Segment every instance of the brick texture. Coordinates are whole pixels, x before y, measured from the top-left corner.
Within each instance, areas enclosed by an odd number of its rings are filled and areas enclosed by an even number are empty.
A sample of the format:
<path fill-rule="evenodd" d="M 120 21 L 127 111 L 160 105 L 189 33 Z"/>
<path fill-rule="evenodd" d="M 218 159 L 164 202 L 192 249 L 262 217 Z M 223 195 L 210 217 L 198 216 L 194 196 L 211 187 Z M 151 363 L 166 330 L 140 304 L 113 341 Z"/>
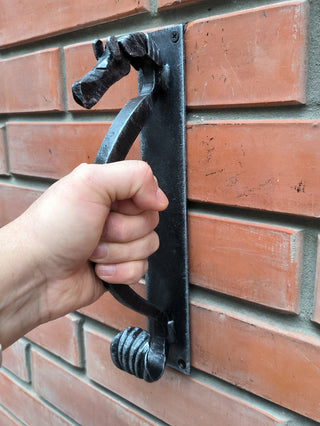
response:
<path fill-rule="evenodd" d="M 193 200 L 288 213 L 316 217 L 320 215 L 320 192 L 316 171 L 320 166 L 320 157 L 318 148 L 319 130 L 319 121 L 304 120 L 296 121 L 279 121 L 210 122 L 202 124 L 189 124 L 187 130 L 188 190 L 188 197 Z M 62 177 L 81 162 L 93 162 L 97 150 L 108 128 L 108 123 L 13 123 L 7 124 L 7 133 L 11 172 L 17 174 L 56 178 Z M 128 158 L 139 158 L 139 148 L 137 143 L 132 149 Z"/>
<path fill-rule="evenodd" d="M 187 104 L 192 107 L 213 106 L 243 106 L 263 104 L 279 104 L 304 103 L 305 72 L 304 68 L 307 18 L 307 3 L 301 2 L 295 2 L 272 6 L 267 6 L 256 9 L 243 11 L 202 20 L 188 24 L 185 36 L 186 52 Z"/>
<path fill-rule="evenodd" d="M 203 124 L 189 125 L 187 134 L 188 140 L 188 190 L 189 198 L 196 200 L 228 205 L 318 217 L 320 213 L 320 190 L 317 171 L 320 167 L 319 140 L 319 122 L 306 120 L 302 121 L 280 121 L 258 122 L 210 122 Z"/>
<path fill-rule="evenodd" d="M 314 314 L 313 319 L 316 323 L 320 324 L 320 236 L 318 236 L 318 243 L 317 260 L 316 277 L 315 298 Z"/>
<path fill-rule="evenodd" d="M 317 59 L 320 55 L 320 40 L 317 18 L 320 14 L 320 2 L 308 0 L 264 1 L 262 6 L 250 0 L 222 2 L 187 0 L 55 0 L 0 0 L 0 71 L 2 79 L 0 90 L 0 227 L 15 219 L 55 180 L 64 176 L 82 162 L 93 163 L 99 146 L 118 111 L 137 94 L 137 74 L 134 69 L 109 90 L 92 110 L 87 111 L 73 101 L 71 85 L 96 64 L 91 42 L 95 39 L 141 31 L 154 31 L 160 26 L 184 24 L 187 163 L 188 228 L 190 303 L 191 376 L 185 376 L 167 367 L 159 382 L 148 384 L 117 369 L 110 360 L 110 342 L 117 331 L 133 325 L 147 330 L 147 319 L 119 303 L 107 292 L 95 303 L 35 329 L 4 351 L 0 379 L 0 425 L 145 425 L 308 426 L 320 421 L 319 403 L 320 399 L 320 241 L 318 220 L 320 216 L 319 83 Z M 139 159 L 139 137 L 128 154 L 128 159 Z M 145 284 L 142 280 L 132 288 L 145 298 Z"/>
<path fill-rule="evenodd" d="M 96 60 L 94 56 L 91 43 L 86 43 L 69 46 L 64 49 L 66 73 L 66 79 L 68 102 L 68 110 L 73 111 L 85 111 L 83 107 L 79 106 L 74 100 L 71 92 L 72 83 L 78 80 L 89 71 L 96 64 Z M 130 73 L 112 86 L 101 99 L 92 109 L 92 111 L 98 110 L 101 111 L 116 111 L 121 109 L 129 99 L 137 96 L 137 74 L 132 67 Z"/>
<path fill-rule="evenodd" d="M 34 351 L 32 353 L 32 365 L 35 372 L 34 377 L 34 385 L 37 392 L 44 398 L 62 410 L 76 421 L 82 424 L 98 425 L 107 424 L 142 426 L 147 425 L 154 425 L 155 423 L 136 412 L 129 406 L 110 395 L 106 394 L 88 382 L 63 369 L 62 367 L 45 357 Z M 72 399 L 69 398 L 72 394 Z"/>
<path fill-rule="evenodd" d="M 319 397 L 318 383 L 319 377 L 319 339 L 310 335 L 305 335 L 298 331 L 282 330 L 277 326 L 234 311 L 227 311 L 206 300 L 194 298 L 191 301 L 191 358 L 193 366 L 210 374 L 218 377 L 260 396 L 315 420 L 320 420 L 317 408 Z M 112 304 L 112 299 L 107 300 L 108 295 L 104 295 L 104 302 L 99 301 L 92 305 L 92 311 L 86 313 L 107 325 L 121 329 L 130 325 L 138 326 L 138 315 L 119 305 L 116 318 L 107 308 Z M 94 378 L 100 382 L 103 378 L 98 379 L 99 371 L 94 372 Z"/>
<path fill-rule="evenodd" d="M 149 0 L 123 0 L 120 2 L 116 0 L 108 0 L 108 2 L 101 0 L 77 0 L 76 2 L 71 0 L 58 0 L 54 2 L 47 0 L 36 0 L 30 1 L 12 0 L 9 2 L 5 0 L 0 0 L 0 8 L 2 12 L 2 29 L 0 35 L 0 46 L 7 46 L 22 42 L 39 39 L 41 37 L 51 36 L 64 32 L 121 18 L 125 16 L 140 13 L 147 10 L 149 6 Z"/>
<path fill-rule="evenodd" d="M 160 10 L 178 6 L 193 3 L 195 3 L 199 0 L 158 0 L 158 9 Z"/>
<path fill-rule="evenodd" d="M 44 177 L 56 179 L 62 177 L 82 162 L 93 163 L 95 156 L 102 141 L 111 123 L 83 123 L 65 123 L 57 122 L 53 123 L 47 122 L 37 123 L 23 122 L 21 123 L 8 123 L 7 127 L 8 145 L 10 160 L 10 169 L 11 173 L 20 175 Z M 132 159 L 139 158 L 139 144 L 136 142 L 130 151 L 127 158 Z"/>
<path fill-rule="evenodd" d="M 33 112 L 48 112 L 61 111 L 63 107 L 61 80 L 61 65 L 59 49 L 54 48 L 38 52 L 0 61 L 0 74 L 5 84 L 0 85 L 0 113 Z"/>
<path fill-rule="evenodd" d="M 137 405 L 152 413 L 168 424 L 177 426 L 194 425 L 198 424 L 205 425 L 211 424 L 213 418 L 216 425 L 242 425 L 251 424 L 264 426 L 271 425 L 288 424 L 282 416 L 275 416 L 266 410 L 255 407 L 241 398 L 229 395 L 211 383 L 206 383 L 197 378 L 189 378 L 172 370 L 168 369 L 161 380 L 152 385 L 152 392 L 150 392 L 150 385 L 118 370 L 114 366 L 110 357 L 110 337 L 89 328 L 85 334 L 87 353 L 87 362 L 88 374 L 90 378 Z"/>
<path fill-rule="evenodd" d="M 192 363 L 196 367 L 254 393 L 315 420 L 320 422 L 320 414 L 318 408 L 319 400 L 320 360 L 319 356 L 320 342 L 318 337 L 303 334 L 298 331 L 284 330 L 279 330 L 278 326 L 233 312 L 229 312 L 219 307 L 215 307 L 205 301 L 194 301 L 191 308 L 192 352 Z"/>
<path fill-rule="evenodd" d="M 24 175 L 54 178 L 60 178 L 69 172 L 78 165 L 83 162 L 93 163 L 97 151 L 109 127 L 110 123 L 58 123 L 25 123 L 9 123 L 7 126 L 9 157 L 10 155 L 10 169 L 11 173 Z"/>
<path fill-rule="evenodd" d="M 190 279 L 192 283 L 217 291 L 258 303 L 277 309 L 290 312 L 298 313 L 300 284 L 302 237 L 302 233 L 291 229 L 253 223 L 197 214 L 189 214 L 189 231 Z"/>
<path fill-rule="evenodd" d="M 26 335 L 27 338 L 68 362 L 75 366 L 80 367 L 81 365 L 80 340 L 79 342 L 80 325 L 81 321 L 68 314 L 67 316 L 63 317 L 42 325 L 33 330 Z"/>
<path fill-rule="evenodd" d="M 15 219 L 41 195 L 41 191 L 26 187 L 20 187 L 12 185 L 6 184 L 0 184 L 0 196 L 1 200 L 0 207 L 0 226 L 4 225 Z"/>
<path fill-rule="evenodd" d="M 8 426 L 17 426 L 20 424 L 14 417 L 1 407 L 0 408 L 0 424 L 2 424 Z"/>
<path fill-rule="evenodd" d="M 4 175 L 7 174 L 8 170 L 7 164 L 6 153 L 5 143 L 4 134 L 4 128 L 2 125 L 0 128 L 0 175 Z"/>
<path fill-rule="evenodd" d="M 0 404 L 4 405 L 8 410 L 15 414 L 18 419 L 25 424 L 37 426 L 41 426 L 45 424 L 64 425 L 69 425 L 73 424 L 70 422 L 61 415 L 51 409 L 46 405 L 31 391 L 31 392 L 19 385 L 1 371 L 0 372 L 0 385 L 1 389 L 0 396 Z"/>
<path fill-rule="evenodd" d="M 24 341 L 19 340 L 5 350 L 3 353 L 2 365 L 22 380 L 26 382 L 30 382 L 30 377 L 27 365 L 27 352 L 29 349 L 29 344 Z"/>

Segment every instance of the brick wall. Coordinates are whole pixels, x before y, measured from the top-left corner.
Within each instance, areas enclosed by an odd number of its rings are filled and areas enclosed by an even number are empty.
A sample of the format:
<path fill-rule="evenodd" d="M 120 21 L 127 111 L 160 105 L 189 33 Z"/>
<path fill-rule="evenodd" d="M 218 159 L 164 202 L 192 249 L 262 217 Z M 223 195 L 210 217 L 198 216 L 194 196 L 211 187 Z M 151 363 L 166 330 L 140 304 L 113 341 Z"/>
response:
<path fill-rule="evenodd" d="M 138 92 L 134 71 L 114 86 L 91 112 L 83 112 L 71 98 L 71 83 L 85 73 L 95 63 L 90 44 L 93 39 L 185 23 L 189 247 L 192 375 L 187 377 L 168 369 L 160 381 L 150 385 L 117 370 L 110 362 L 109 344 L 116 331 L 129 325 L 145 326 L 145 319 L 122 306 L 107 293 L 93 305 L 35 329 L 4 352 L 0 380 L 0 424 L 169 425 L 310 425 L 320 422 L 320 262 L 320 131 L 319 111 L 320 91 L 318 20 L 320 15 L 319 1 L 233 0 L 220 1 L 178 0 L 76 0 L 0 0 L 1 19 L 0 42 L 0 226 L 4 225 L 22 212 L 52 181 L 66 174 L 81 162 L 92 162 L 100 142 L 118 110 Z M 138 159 L 138 145 L 128 155 Z M 143 294 L 143 284 L 136 288 Z"/>

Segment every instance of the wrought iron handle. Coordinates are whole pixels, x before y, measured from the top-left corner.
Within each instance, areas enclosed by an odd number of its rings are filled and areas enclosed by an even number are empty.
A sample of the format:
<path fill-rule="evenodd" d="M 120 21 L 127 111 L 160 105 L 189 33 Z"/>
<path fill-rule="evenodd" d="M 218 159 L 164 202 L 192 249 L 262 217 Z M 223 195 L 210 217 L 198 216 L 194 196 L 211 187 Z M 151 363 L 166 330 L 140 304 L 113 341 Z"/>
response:
<path fill-rule="evenodd" d="M 96 156 L 94 163 L 101 164 L 124 160 L 130 148 L 150 115 L 154 103 L 161 92 L 166 90 L 169 71 L 168 66 L 161 64 L 160 55 L 156 45 L 149 38 L 146 33 L 137 33 L 118 38 L 112 37 L 108 38 L 104 49 L 101 40 L 97 40 L 92 44 L 97 63 L 94 68 L 83 77 L 72 85 L 72 91 L 75 101 L 85 108 L 90 109 L 98 102 L 111 85 L 130 72 L 130 65 L 143 73 L 143 85 L 140 89 L 140 95 L 128 101 L 117 116 L 103 140 Z M 104 283 L 110 292 L 119 302 L 132 309 L 157 321 L 162 332 L 157 335 L 153 335 L 141 329 L 130 327 L 119 333 L 113 340 L 111 346 L 111 356 L 114 363 L 117 367 L 148 382 L 152 382 L 159 379 L 163 373 L 166 361 L 168 343 L 173 342 L 175 334 L 173 321 L 170 321 L 168 314 L 163 312 L 136 293 L 127 285 L 115 285 Z"/>

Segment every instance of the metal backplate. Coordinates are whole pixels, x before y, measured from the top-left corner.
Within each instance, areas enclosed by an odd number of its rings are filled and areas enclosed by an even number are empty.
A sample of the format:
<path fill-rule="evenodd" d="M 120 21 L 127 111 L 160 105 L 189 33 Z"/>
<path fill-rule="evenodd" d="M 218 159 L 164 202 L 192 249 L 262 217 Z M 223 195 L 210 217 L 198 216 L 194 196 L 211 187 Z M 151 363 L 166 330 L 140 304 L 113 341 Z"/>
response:
<path fill-rule="evenodd" d="M 169 87 L 166 93 L 160 95 L 156 102 L 151 115 L 140 134 L 140 139 L 142 159 L 149 163 L 162 188 L 169 199 L 169 208 L 160 214 L 160 222 L 157 229 L 160 239 L 160 248 L 149 260 L 149 269 L 146 277 L 147 287 L 147 299 L 164 311 L 169 312 L 171 318 L 174 322 L 176 341 L 169 345 L 167 365 L 185 374 L 190 374 L 189 306 L 188 280 L 187 229 L 186 194 L 186 168 L 185 123 L 184 75 L 183 26 L 179 25 L 160 30 L 149 34 L 160 50 L 162 62 L 169 65 Z M 152 335 L 161 334 L 161 330 L 157 330 L 157 323 L 149 318 L 148 328 Z M 143 74 L 139 72 L 139 89 L 143 86 Z"/>

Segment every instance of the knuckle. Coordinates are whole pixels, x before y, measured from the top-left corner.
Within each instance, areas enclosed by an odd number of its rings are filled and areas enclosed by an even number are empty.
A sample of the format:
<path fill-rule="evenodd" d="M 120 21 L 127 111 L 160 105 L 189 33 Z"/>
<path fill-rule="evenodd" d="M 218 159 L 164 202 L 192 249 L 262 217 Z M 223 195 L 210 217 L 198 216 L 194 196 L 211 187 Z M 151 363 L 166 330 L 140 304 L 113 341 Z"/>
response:
<path fill-rule="evenodd" d="M 153 174 L 152 170 L 150 166 L 147 162 L 143 161 L 140 161 L 140 168 L 142 176 L 147 180 L 153 178 Z"/>
<path fill-rule="evenodd" d="M 78 180 L 86 182 L 91 180 L 92 176 L 92 168 L 90 164 L 86 163 L 81 163 L 79 166 L 74 169 L 74 177 Z"/>
<path fill-rule="evenodd" d="M 148 211 L 147 214 L 147 220 L 149 220 L 151 229 L 155 229 L 158 226 L 159 222 L 159 213 L 155 211 Z"/>
<path fill-rule="evenodd" d="M 126 241 L 127 237 L 127 227 L 125 221 L 120 217 L 115 217 L 115 219 L 112 225 L 113 225 L 113 230 L 115 237 L 116 235 L 117 241 L 121 242 Z"/>
<path fill-rule="evenodd" d="M 148 267 L 148 262 L 145 258 L 145 260 L 141 260 L 133 263 L 130 263 L 128 271 L 127 270 L 126 284 L 133 284 L 139 281 L 142 277 L 147 271 Z"/>
<path fill-rule="evenodd" d="M 149 246 L 150 253 L 153 253 L 158 250 L 160 243 L 159 237 L 157 233 L 153 231 L 151 234 L 151 236 Z"/>

